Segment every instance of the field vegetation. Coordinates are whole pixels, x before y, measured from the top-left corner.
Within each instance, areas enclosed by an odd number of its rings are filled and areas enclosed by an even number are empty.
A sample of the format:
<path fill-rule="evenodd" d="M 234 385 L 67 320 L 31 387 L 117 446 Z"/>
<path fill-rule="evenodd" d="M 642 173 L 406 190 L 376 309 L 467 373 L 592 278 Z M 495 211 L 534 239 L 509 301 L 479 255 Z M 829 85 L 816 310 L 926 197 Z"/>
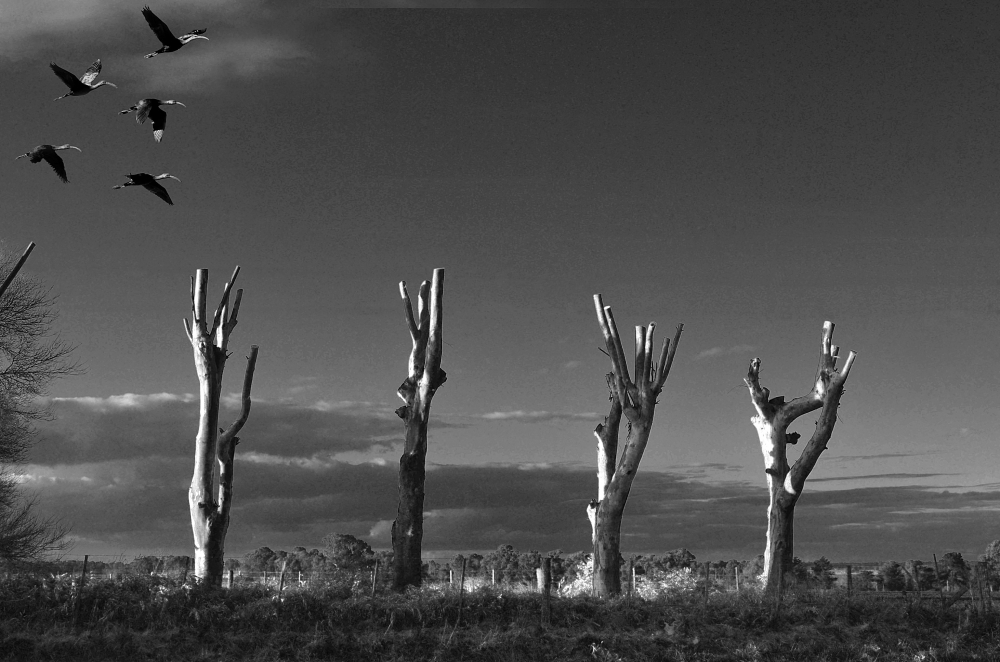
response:
<path fill-rule="evenodd" d="M 453 586 L 432 583 L 403 593 L 381 592 L 372 597 L 371 584 L 348 572 L 340 579 L 304 587 L 292 584 L 279 593 L 275 586 L 237 582 L 232 589 L 218 589 L 153 575 L 89 581 L 80 587 L 74 579 L 13 574 L 0 584 L 0 660 L 402 660 L 590 660 L 619 661 L 673 660 L 802 660 L 931 661 L 1000 659 L 1000 603 L 995 611 L 989 601 L 957 603 L 944 610 L 936 600 L 886 599 L 876 592 L 848 593 L 841 589 L 789 591 L 779 606 L 756 590 L 708 593 L 682 584 L 649 598 L 634 595 L 611 599 L 553 594 L 550 600 L 524 586 L 488 585 L 460 592 Z"/>

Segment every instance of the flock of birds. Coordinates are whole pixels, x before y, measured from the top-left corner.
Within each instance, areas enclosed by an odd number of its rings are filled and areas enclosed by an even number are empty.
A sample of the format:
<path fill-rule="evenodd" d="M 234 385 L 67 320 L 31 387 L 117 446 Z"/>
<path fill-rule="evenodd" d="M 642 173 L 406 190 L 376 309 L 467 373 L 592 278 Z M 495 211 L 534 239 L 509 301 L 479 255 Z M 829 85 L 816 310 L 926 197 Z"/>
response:
<path fill-rule="evenodd" d="M 162 44 L 161 48 L 144 56 L 149 59 L 159 54 L 174 52 L 195 39 L 209 39 L 204 36 L 205 29 L 193 30 L 176 38 L 166 24 L 161 20 L 146 5 L 141 12 L 150 28 Z M 101 71 L 102 66 L 99 58 L 78 78 L 72 73 L 54 63 L 48 65 L 70 90 L 55 101 L 71 96 L 83 96 L 105 85 L 118 87 L 107 80 L 95 82 Z M 158 143 L 162 140 L 166 122 L 166 114 L 162 107 L 168 105 L 185 105 L 177 101 L 145 98 L 118 114 L 135 112 L 137 124 L 144 124 L 148 118 L 152 124 L 154 141 Z M 69 144 L 57 145 L 43 144 L 15 158 L 15 160 L 27 157 L 31 163 L 47 162 L 62 182 L 69 183 L 64 163 L 57 151 L 73 149 L 83 152 L 80 148 Z M 142 186 L 169 204 L 173 204 L 167 191 L 158 181 L 169 178 L 181 181 L 176 177 L 167 173 L 156 176 L 145 173 L 127 174 L 128 181 L 111 188 L 119 189 L 131 186 Z"/>

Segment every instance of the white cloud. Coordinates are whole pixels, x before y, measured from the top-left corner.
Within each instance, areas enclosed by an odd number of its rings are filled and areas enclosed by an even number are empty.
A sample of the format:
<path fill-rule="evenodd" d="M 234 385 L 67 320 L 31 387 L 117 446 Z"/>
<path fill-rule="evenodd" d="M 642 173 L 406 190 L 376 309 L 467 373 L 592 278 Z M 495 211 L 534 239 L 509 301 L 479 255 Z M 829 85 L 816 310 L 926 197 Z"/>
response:
<path fill-rule="evenodd" d="M 502 421 L 509 420 L 525 422 L 541 422 L 559 420 L 599 420 L 601 416 L 597 413 L 589 412 L 578 413 L 570 412 L 560 412 L 515 410 L 513 411 L 506 411 L 490 412 L 482 415 L 481 418 L 493 421 Z"/>
<path fill-rule="evenodd" d="M 236 79 L 253 80 L 276 71 L 288 63 L 311 58 L 308 52 L 293 41 L 284 38 L 264 36 L 252 36 L 236 39 L 218 40 L 206 43 L 195 56 L 162 58 L 164 62 L 144 72 L 144 82 L 148 87 L 168 91 L 204 90 L 220 81 Z"/>
<path fill-rule="evenodd" d="M 756 347 L 752 345 L 742 344 L 729 347 L 717 346 L 709 348 L 698 353 L 693 360 L 701 360 L 711 358 L 715 358 L 720 356 L 738 354 L 746 354 L 755 351 Z"/>

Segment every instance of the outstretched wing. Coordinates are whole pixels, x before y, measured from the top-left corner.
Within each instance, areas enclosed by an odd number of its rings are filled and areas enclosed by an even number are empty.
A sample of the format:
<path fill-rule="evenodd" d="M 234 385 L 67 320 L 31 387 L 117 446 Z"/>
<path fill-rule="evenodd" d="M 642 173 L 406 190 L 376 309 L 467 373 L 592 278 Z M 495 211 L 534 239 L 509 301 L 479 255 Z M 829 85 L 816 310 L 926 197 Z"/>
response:
<path fill-rule="evenodd" d="M 165 127 L 166 119 L 166 113 L 161 107 L 157 106 L 149 108 L 148 112 L 148 116 L 152 123 L 154 139 L 157 143 L 161 141 Z"/>
<path fill-rule="evenodd" d="M 50 62 L 50 67 L 55 74 L 69 87 L 72 92 L 85 87 L 77 77 L 72 73 L 64 69 L 53 62 Z"/>
<path fill-rule="evenodd" d="M 141 11 L 147 23 L 151 29 L 164 46 L 169 46 L 174 44 L 177 40 L 166 24 L 153 13 L 147 5 Z"/>
<path fill-rule="evenodd" d="M 53 150 L 46 150 L 41 153 L 41 157 L 52 167 L 57 175 L 63 183 L 69 183 L 65 169 L 64 163 L 60 156 Z"/>
<path fill-rule="evenodd" d="M 157 182 L 153 181 L 142 185 L 148 190 L 172 206 L 173 204 L 166 189 Z"/>
<path fill-rule="evenodd" d="M 81 82 L 90 87 L 96 79 L 100 72 L 102 67 L 100 58 L 89 67 L 81 78 Z"/>
<path fill-rule="evenodd" d="M 142 124 L 145 122 L 151 111 L 152 105 L 148 99 L 143 99 L 135 106 L 136 112 L 137 110 L 136 119 L 137 123 Z"/>

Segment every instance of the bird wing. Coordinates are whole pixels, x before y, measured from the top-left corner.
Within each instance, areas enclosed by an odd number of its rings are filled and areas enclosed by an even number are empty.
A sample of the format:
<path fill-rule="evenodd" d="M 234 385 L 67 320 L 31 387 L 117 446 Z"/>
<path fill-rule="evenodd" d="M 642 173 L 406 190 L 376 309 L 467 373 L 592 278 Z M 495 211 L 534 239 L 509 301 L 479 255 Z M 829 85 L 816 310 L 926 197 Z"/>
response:
<path fill-rule="evenodd" d="M 69 87 L 71 91 L 76 91 L 80 89 L 85 89 L 89 86 L 84 86 L 78 78 L 72 73 L 64 69 L 53 62 L 50 62 L 50 67 L 55 74 Z"/>
<path fill-rule="evenodd" d="M 150 28 L 161 42 L 166 46 L 174 45 L 177 40 L 165 23 L 161 20 L 147 6 L 142 9 L 142 13 L 146 21 Z"/>
<path fill-rule="evenodd" d="M 80 81 L 87 86 L 91 86 L 96 79 L 100 72 L 102 67 L 100 58 L 98 59 L 87 69 L 83 76 L 81 76 Z"/>
<path fill-rule="evenodd" d="M 135 107 L 137 112 L 136 119 L 137 123 L 142 124 L 145 122 L 150 113 L 153 106 L 148 99 L 142 99 Z"/>
<path fill-rule="evenodd" d="M 160 106 L 150 107 L 148 115 L 152 123 L 154 139 L 157 143 L 161 141 L 166 121 L 166 113 Z"/>
<path fill-rule="evenodd" d="M 41 152 L 41 156 L 54 170 L 62 182 L 69 183 L 65 169 L 64 163 L 60 156 L 53 150 L 49 149 Z"/>
<path fill-rule="evenodd" d="M 153 181 L 143 184 L 144 187 L 161 199 L 173 206 L 173 204 L 166 189 L 156 181 Z"/>

